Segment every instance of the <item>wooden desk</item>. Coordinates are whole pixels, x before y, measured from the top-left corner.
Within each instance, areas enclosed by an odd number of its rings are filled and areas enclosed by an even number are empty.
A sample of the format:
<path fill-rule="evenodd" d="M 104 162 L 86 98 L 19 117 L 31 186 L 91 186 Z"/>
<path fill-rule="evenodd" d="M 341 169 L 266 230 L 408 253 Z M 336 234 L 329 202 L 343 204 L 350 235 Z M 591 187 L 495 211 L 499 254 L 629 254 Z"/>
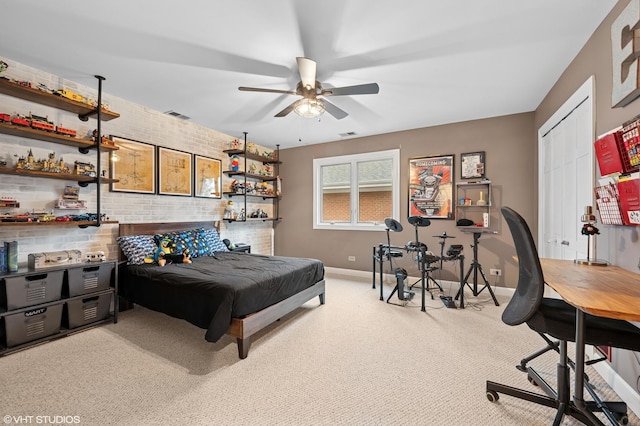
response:
<path fill-rule="evenodd" d="M 576 321 L 575 392 L 574 401 L 577 407 L 596 425 L 602 424 L 586 407 L 584 401 L 584 370 L 585 352 L 584 335 L 585 313 L 598 316 L 630 321 L 640 321 L 640 274 L 635 273 L 615 266 L 593 266 L 577 264 L 570 260 L 540 259 L 545 281 L 552 288 L 568 303 L 576 307 Z"/>
<path fill-rule="evenodd" d="M 546 283 L 557 292 L 567 302 L 583 311 L 593 315 L 631 321 L 640 321 L 640 274 L 629 271 L 616 266 L 599 266 L 579 265 L 570 260 L 541 259 L 541 263 Z"/>

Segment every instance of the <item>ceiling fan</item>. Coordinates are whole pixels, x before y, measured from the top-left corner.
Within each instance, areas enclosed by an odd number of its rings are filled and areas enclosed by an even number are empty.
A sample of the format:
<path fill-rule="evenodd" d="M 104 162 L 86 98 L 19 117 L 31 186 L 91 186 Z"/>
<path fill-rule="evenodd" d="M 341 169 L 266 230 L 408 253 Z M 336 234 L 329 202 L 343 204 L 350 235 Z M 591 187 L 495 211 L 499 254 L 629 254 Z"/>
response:
<path fill-rule="evenodd" d="M 301 80 L 298 83 L 295 91 L 247 87 L 239 87 L 239 91 L 248 91 L 287 94 L 302 96 L 302 98 L 297 100 L 275 115 L 275 117 L 283 117 L 294 111 L 304 117 L 314 118 L 322 114 L 325 110 L 330 114 L 337 119 L 342 119 L 349 114 L 327 100 L 326 97 L 335 96 L 369 94 L 376 94 L 380 91 L 377 83 L 373 83 L 335 88 L 323 88 L 321 83 L 316 80 L 316 62 L 310 59 L 303 57 L 296 57 Z"/>

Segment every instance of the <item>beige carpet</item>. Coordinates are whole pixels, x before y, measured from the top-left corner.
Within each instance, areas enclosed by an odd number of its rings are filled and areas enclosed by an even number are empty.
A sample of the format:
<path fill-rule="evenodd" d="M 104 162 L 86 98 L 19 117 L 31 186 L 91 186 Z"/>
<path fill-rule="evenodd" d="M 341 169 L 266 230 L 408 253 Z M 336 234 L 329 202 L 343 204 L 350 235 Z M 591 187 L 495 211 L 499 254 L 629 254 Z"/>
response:
<path fill-rule="evenodd" d="M 138 307 L 121 313 L 119 323 L 102 326 L 30 349 L 0 358 L 0 414 L 5 424 L 18 424 L 18 416 L 32 416 L 32 425 L 39 419 L 36 416 L 48 416 L 63 425 L 551 425 L 555 411 L 503 395 L 497 403 L 490 403 L 485 396 L 485 381 L 488 379 L 536 391 L 527 381 L 526 374 L 514 369 L 521 357 L 541 347 L 542 341 L 525 326 L 509 327 L 500 322 L 502 307 L 496 307 L 484 292 L 479 298 L 469 297 L 467 310 L 444 309 L 440 300 L 430 301 L 426 313 L 419 310 L 419 296 L 405 308 L 379 301 L 379 291 L 371 289 L 370 283 L 340 277 L 328 277 L 326 305 L 319 307 L 317 298 L 259 335 L 253 344 L 248 359 L 238 360 L 235 340 L 227 336 L 214 345 L 204 341 L 204 331 L 181 321 Z M 555 370 L 556 355 L 547 354 L 532 364 L 552 380 Z M 609 392 L 596 373 L 588 369 L 593 383 Z M 580 424 L 571 418 L 564 421 L 565 425 Z M 640 424 L 630 412 L 630 424 Z M 49 419 L 40 417 L 40 425 Z"/>

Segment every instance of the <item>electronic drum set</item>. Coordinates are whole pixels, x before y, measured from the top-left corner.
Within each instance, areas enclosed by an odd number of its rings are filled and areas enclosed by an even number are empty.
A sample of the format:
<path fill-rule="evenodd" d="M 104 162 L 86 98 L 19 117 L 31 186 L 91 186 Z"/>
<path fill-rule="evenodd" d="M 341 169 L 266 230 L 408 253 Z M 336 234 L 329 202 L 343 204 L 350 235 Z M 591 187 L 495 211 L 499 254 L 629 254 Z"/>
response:
<path fill-rule="evenodd" d="M 416 284 L 421 283 L 422 295 L 422 311 L 425 311 L 425 296 L 428 291 L 434 300 L 432 290 L 438 289 L 442 293 L 443 289 L 433 277 L 431 272 L 443 268 L 443 262 L 461 260 L 461 276 L 463 269 L 463 246 L 457 244 L 448 246 L 445 254 L 446 240 L 454 237 L 444 232 L 440 235 L 433 236 L 439 238 L 440 252 L 439 256 L 429 251 L 427 245 L 419 241 L 418 228 L 430 226 L 431 222 L 428 218 L 417 216 L 409 216 L 408 221 L 415 228 L 415 240 L 410 241 L 403 247 L 391 246 L 389 231 L 400 232 L 404 229 L 399 222 L 392 218 L 385 219 L 387 238 L 387 245 L 379 244 L 377 253 L 378 259 L 373 258 L 380 263 L 382 278 L 382 264 L 384 257 L 388 260 L 396 278 L 396 285 L 387 299 L 388 304 L 395 293 L 398 295 L 398 299 L 405 303 L 413 298 L 415 293 L 412 289 Z M 420 274 L 420 279 L 410 286 L 404 284 L 408 274 L 404 268 L 398 267 L 394 269 L 392 262 L 393 257 L 402 257 L 403 250 L 409 253 L 416 253 L 413 257 L 418 266 Z M 447 307 L 456 307 L 450 296 L 440 296 Z M 382 279 L 381 282 L 380 297 L 382 301 Z M 374 289 L 375 287 L 375 262 L 374 264 Z"/>

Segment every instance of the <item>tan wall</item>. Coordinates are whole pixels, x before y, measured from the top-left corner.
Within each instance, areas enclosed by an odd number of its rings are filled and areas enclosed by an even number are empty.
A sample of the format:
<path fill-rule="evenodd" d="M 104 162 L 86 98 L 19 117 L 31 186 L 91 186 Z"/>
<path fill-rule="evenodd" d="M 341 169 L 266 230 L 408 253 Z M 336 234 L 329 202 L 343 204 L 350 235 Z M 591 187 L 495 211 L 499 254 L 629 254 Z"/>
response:
<path fill-rule="evenodd" d="M 625 121 L 640 114 L 640 100 L 637 99 L 624 108 L 611 108 L 612 77 L 611 24 L 628 4 L 629 0 L 621 0 L 599 27 L 575 59 L 565 71 L 537 109 L 535 113 L 535 130 L 543 125 L 550 117 L 591 75 L 595 76 L 595 119 L 596 125 L 595 136 L 605 133 L 619 126 Z M 626 269 L 637 271 L 640 266 L 640 246 L 639 227 L 610 226 L 600 225 L 601 236 L 599 238 L 599 244 L 607 244 L 610 248 L 612 258 L 606 259 Z"/>
<path fill-rule="evenodd" d="M 534 144 L 533 112 L 413 130 L 283 150 L 281 151 L 282 165 L 283 197 L 280 206 L 282 221 L 276 225 L 275 238 L 276 254 L 319 258 L 329 267 L 372 271 L 372 247 L 386 240 L 385 232 L 313 230 L 313 200 L 313 159 L 333 156 L 399 148 L 401 155 L 401 213 L 399 219 L 404 228 L 404 232 L 392 234 L 392 243 L 400 245 L 415 239 L 414 228 L 407 223 L 408 183 L 407 169 L 410 158 L 437 155 L 455 154 L 455 182 L 460 181 L 460 152 L 486 151 L 486 174 L 493 183 L 491 226 L 499 234 L 483 236 L 480 241 L 479 259 L 486 273 L 491 268 L 504 269 L 497 285 L 514 287 L 517 277 L 517 270 L 512 260 L 513 246 L 510 234 L 503 224 L 498 208 L 506 204 L 521 212 L 527 220 L 532 220 L 536 202 L 534 194 Z M 440 252 L 439 240 L 436 236 L 445 232 L 457 238 L 447 240 L 447 246 L 452 243 L 463 244 L 468 266 L 472 255 L 470 247 L 473 237 L 460 231 L 453 220 L 434 220 L 429 228 L 419 228 L 419 239 L 427 244 L 430 250 Z M 445 263 L 444 278 L 455 279 L 459 266 Z M 408 272 L 416 271 L 414 262 L 406 255 L 401 261 Z M 356 256 L 355 262 L 348 261 L 348 256 Z"/>

